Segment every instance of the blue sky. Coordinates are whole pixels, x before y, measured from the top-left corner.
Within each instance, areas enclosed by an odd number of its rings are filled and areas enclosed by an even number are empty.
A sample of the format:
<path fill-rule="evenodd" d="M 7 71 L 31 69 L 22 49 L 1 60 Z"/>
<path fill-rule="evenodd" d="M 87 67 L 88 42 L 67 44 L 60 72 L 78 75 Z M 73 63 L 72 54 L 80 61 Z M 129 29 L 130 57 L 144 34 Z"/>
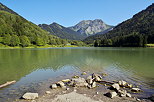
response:
<path fill-rule="evenodd" d="M 154 3 L 154 0 L 0 0 L 0 2 L 12 9 L 19 14 L 28 20 L 36 24 L 43 24 L 41 23 L 51 24 L 52 22 L 56 22 L 67 27 L 67 26 L 71 26 L 76 24 L 77 23 L 82 20 L 88 20 L 101 19 L 106 23 L 112 25 L 116 25 L 121 22 L 130 18 L 135 14 L 144 9 L 148 6 Z"/>

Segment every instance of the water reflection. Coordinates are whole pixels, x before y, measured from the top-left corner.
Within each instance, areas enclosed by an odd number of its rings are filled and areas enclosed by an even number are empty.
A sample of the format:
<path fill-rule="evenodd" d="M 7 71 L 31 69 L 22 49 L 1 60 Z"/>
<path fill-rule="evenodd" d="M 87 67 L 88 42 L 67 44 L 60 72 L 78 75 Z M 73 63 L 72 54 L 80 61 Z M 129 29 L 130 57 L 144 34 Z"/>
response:
<path fill-rule="evenodd" d="M 145 83 L 151 87 L 153 87 L 154 79 L 154 67 L 153 63 L 154 53 L 154 49 L 146 48 L 60 48 L 56 49 L 0 49 L 0 84 L 10 80 L 16 80 L 19 82 L 15 85 L 27 84 L 35 81 L 35 82 L 43 80 L 47 80 L 49 78 L 57 77 L 58 75 L 62 75 L 70 73 L 77 73 L 81 71 L 100 72 L 105 72 L 109 74 L 108 79 L 126 79 L 127 81 L 134 82 L 134 83 L 137 81 L 141 83 Z"/>

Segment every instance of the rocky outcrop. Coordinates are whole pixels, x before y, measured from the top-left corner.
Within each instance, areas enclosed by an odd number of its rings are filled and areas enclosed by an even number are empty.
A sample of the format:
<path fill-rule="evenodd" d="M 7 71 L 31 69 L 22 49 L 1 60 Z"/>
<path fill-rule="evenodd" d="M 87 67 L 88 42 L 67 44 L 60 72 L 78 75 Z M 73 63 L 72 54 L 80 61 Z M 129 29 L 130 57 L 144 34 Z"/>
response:
<path fill-rule="evenodd" d="M 96 33 L 104 31 L 110 28 L 112 28 L 112 26 L 106 24 L 100 19 L 97 19 L 93 20 L 84 20 L 75 25 L 76 26 L 68 27 L 71 29 L 82 34 L 83 35 L 89 36 L 90 35 L 96 34 Z"/>

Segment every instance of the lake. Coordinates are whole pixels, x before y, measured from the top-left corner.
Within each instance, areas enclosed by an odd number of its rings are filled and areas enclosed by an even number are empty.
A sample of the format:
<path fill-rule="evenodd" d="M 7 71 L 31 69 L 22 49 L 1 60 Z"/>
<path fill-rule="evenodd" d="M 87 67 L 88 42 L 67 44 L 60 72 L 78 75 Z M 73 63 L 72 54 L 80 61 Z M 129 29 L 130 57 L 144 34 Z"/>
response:
<path fill-rule="evenodd" d="M 144 92 L 140 93 L 146 97 L 154 94 L 154 48 L 89 48 L 85 47 L 85 48 L 40 48 L 26 49 L 0 49 L 0 84 L 4 83 L 7 81 L 15 80 L 18 82 L 13 85 L 7 87 L 0 90 L 0 101 L 4 101 L 13 99 L 30 90 L 37 90 L 36 87 L 47 81 L 61 77 L 65 77 L 79 74 L 84 71 L 92 73 L 106 73 L 109 75 L 104 78 L 104 80 L 125 80 L 135 85 L 140 87 Z"/>

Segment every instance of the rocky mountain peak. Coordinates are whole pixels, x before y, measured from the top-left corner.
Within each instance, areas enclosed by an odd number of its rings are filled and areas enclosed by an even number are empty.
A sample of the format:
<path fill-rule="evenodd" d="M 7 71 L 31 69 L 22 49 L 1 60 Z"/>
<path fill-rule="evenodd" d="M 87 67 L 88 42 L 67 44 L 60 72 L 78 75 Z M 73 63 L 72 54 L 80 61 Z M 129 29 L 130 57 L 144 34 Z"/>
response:
<path fill-rule="evenodd" d="M 69 28 L 82 34 L 83 35 L 87 35 L 87 36 L 98 33 L 99 32 L 101 32 L 110 28 L 112 27 L 106 24 L 100 19 L 96 19 L 94 20 L 84 20 L 80 22 L 74 26 L 70 27 Z"/>

